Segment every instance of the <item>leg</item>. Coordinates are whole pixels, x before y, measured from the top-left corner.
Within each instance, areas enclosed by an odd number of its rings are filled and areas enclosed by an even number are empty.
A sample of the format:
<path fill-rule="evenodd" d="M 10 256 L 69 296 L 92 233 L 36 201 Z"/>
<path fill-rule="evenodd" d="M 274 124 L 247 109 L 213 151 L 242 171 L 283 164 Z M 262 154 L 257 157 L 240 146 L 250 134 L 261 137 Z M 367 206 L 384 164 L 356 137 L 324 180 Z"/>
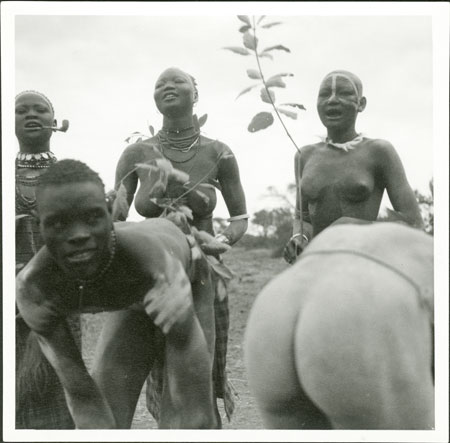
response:
<path fill-rule="evenodd" d="M 166 335 L 166 352 L 165 379 L 159 427 L 173 429 L 212 429 L 218 427 L 213 410 L 212 380 L 212 360 L 207 349 L 206 340 L 197 317 L 193 314 L 181 325 L 177 325 Z"/>
<path fill-rule="evenodd" d="M 131 310 L 112 312 L 102 330 L 97 347 L 96 358 L 93 368 L 93 377 L 107 400 L 113 412 L 118 428 L 130 429 L 137 402 L 144 382 L 150 370 L 156 351 L 152 345 L 155 327 L 151 321 L 145 313 Z"/>

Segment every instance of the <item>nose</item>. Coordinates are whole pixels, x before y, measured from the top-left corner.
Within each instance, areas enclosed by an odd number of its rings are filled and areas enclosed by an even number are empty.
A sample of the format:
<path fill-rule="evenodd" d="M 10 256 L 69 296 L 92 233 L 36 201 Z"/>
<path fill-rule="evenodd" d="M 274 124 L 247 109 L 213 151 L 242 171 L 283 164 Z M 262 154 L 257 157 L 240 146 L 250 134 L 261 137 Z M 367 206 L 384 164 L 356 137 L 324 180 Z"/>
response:
<path fill-rule="evenodd" d="M 334 103 L 338 102 L 338 99 L 336 95 L 335 91 L 332 91 L 331 95 L 328 97 L 327 102 L 330 103 Z"/>
<path fill-rule="evenodd" d="M 29 108 L 26 113 L 25 118 L 25 119 L 29 119 L 36 118 L 38 115 L 36 111 L 32 108 Z"/>
<path fill-rule="evenodd" d="M 91 238 L 91 234 L 88 228 L 85 224 L 81 223 L 75 223 L 72 227 L 68 234 L 67 240 L 70 244 L 74 245 L 79 246 L 87 242 Z"/>

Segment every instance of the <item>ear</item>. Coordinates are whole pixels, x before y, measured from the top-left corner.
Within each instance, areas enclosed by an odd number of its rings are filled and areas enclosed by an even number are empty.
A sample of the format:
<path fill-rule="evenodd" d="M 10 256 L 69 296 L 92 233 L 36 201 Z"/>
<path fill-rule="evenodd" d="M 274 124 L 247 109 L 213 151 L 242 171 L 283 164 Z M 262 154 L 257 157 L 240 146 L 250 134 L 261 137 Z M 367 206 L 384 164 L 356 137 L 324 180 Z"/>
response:
<path fill-rule="evenodd" d="M 360 112 L 364 111 L 365 108 L 367 103 L 366 97 L 362 96 L 364 97 L 361 97 L 360 102 L 359 100 L 358 112 Z"/>
<path fill-rule="evenodd" d="M 194 104 L 198 102 L 198 93 L 195 89 L 193 95 L 193 102 Z"/>
<path fill-rule="evenodd" d="M 57 121 L 55 118 L 53 121 L 53 126 L 56 127 L 57 125 Z"/>

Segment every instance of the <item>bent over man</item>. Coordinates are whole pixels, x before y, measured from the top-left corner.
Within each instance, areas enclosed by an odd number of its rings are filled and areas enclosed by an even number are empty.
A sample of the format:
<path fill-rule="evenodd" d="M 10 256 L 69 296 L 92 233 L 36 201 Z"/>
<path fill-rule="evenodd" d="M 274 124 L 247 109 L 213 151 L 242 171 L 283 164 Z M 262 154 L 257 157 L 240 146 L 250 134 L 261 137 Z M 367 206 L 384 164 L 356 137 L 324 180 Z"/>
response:
<path fill-rule="evenodd" d="M 213 313 L 213 300 L 204 300 L 211 285 L 207 266 L 202 258 L 194 260 L 191 245 L 186 236 L 170 221 L 157 219 L 134 223 L 113 224 L 100 177 L 83 163 L 72 160 L 63 160 L 51 166 L 41 178 L 37 191 L 37 213 L 45 245 L 17 277 L 17 305 L 26 323 L 37 335 L 41 349 L 55 370 L 64 389 L 68 406 L 77 428 L 129 428 L 142 386 L 158 354 L 165 353 L 165 381 L 159 426 L 163 428 L 213 428 L 217 426 L 214 414 L 211 376 L 213 359 L 200 322 L 193 307 L 201 301 L 203 308 L 198 316 L 206 318 Z M 65 320 L 71 312 L 93 312 L 111 311 L 101 334 L 91 377 L 88 373 Z M 156 338 L 161 331 L 165 339 L 163 349 Z"/>

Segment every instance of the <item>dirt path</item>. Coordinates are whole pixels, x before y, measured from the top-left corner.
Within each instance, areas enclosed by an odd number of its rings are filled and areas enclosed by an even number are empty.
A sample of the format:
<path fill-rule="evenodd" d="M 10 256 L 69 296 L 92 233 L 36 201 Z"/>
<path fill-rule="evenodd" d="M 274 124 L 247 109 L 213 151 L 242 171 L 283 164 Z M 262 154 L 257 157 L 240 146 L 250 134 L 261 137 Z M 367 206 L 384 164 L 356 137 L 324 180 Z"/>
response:
<path fill-rule="evenodd" d="M 262 429 L 262 422 L 259 416 L 254 400 L 250 394 L 243 363 L 242 341 L 246 323 L 253 302 L 257 294 L 268 281 L 288 266 L 283 260 L 270 258 L 270 251 L 263 249 L 247 250 L 239 248 L 233 248 L 233 250 L 224 255 L 224 262 L 232 269 L 236 276 L 230 284 L 229 290 L 230 312 L 230 330 L 227 362 L 229 379 L 235 388 L 239 396 L 236 400 L 236 408 L 230 424 L 225 418 L 223 422 L 224 429 Z M 82 317 L 83 333 L 83 355 L 89 368 L 95 351 L 95 344 L 106 314 L 99 314 L 93 315 L 87 314 Z M 132 429 L 156 429 L 156 423 L 146 409 L 144 389 L 140 397 L 133 422 Z M 220 402 L 220 410 L 224 417 L 223 409 Z"/>

